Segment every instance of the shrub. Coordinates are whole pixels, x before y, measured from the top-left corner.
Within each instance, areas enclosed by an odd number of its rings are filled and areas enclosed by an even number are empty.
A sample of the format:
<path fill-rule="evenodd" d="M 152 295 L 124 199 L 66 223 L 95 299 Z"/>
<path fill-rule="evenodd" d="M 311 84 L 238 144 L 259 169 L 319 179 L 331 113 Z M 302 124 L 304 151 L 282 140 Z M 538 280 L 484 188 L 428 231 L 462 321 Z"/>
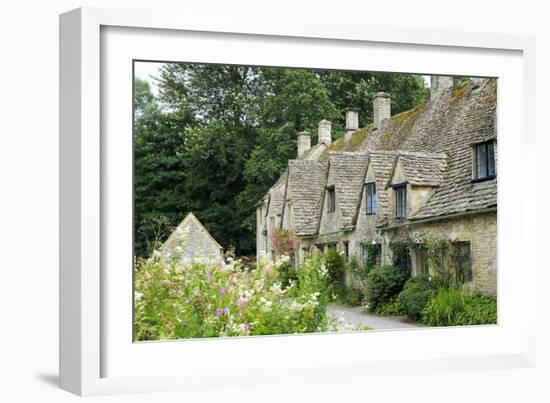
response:
<path fill-rule="evenodd" d="M 476 295 L 463 292 L 455 288 L 440 288 L 432 299 L 425 308 L 422 314 L 422 322 L 431 326 L 446 326 L 469 325 L 495 324 L 497 320 L 497 315 L 496 298 L 487 296 Z"/>
<path fill-rule="evenodd" d="M 434 284 L 425 277 L 416 277 L 408 280 L 405 284 L 403 290 L 398 297 L 402 305 L 407 316 L 414 320 L 421 320 L 422 312 L 434 296 L 436 292 Z"/>
<path fill-rule="evenodd" d="M 382 267 L 371 270 L 367 276 L 366 295 L 365 295 L 368 308 L 374 313 L 379 305 L 388 302 L 402 290 L 404 284 L 407 279 L 407 273 L 398 268 L 390 266 L 384 266 Z"/>
<path fill-rule="evenodd" d="M 326 268 L 328 272 L 328 278 L 330 286 L 337 284 L 343 284 L 345 269 L 345 261 L 343 257 L 337 250 L 333 248 L 329 248 L 324 254 L 324 260 L 326 264 Z"/>
<path fill-rule="evenodd" d="M 146 260 L 139 260 L 135 271 L 134 322 L 136 340 L 154 340 L 187 338 L 299 333 L 321 331 L 326 327 L 326 306 L 328 299 L 326 280 L 326 268 L 320 258 L 309 260 L 297 274 L 297 281 L 291 283 L 285 290 L 282 286 L 280 268 L 289 260 L 280 258 L 276 263 L 261 262 L 254 268 L 243 267 L 238 261 L 229 263 L 199 260 L 183 264 L 176 260 L 169 261 L 156 257 Z"/>
<path fill-rule="evenodd" d="M 384 316 L 400 316 L 405 314 L 405 310 L 399 299 L 397 297 L 393 297 L 387 302 L 385 302 L 378 305 L 375 311 L 376 314 Z"/>

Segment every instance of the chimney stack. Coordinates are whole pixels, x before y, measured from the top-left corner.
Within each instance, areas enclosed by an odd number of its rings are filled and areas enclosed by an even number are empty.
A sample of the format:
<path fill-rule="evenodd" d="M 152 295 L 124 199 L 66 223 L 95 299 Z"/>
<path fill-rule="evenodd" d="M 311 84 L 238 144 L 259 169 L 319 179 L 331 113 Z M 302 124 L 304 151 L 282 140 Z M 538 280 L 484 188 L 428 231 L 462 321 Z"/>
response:
<path fill-rule="evenodd" d="M 373 122 L 374 128 L 380 129 L 384 125 L 385 121 L 391 118 L 391 98 L 389 94 L 384 92 L 379 92 L 374 95 L 373 100 Z"/>
<path fill-rule="evenodd" d="M 438 99 L 443 92 L 448 89 L 453 87 L 453 76 L 438 76 L 432 75 L 430 80 L 431 82 L 431 94 L 430 98 L 432 102 Z"/>
<path fill-rule="evenodd" d="M 331 142 L 331 122 L 327 120 L 324 119 L 319 122 L 318 133 L 318 144 L 323 143 L 327 146 L 330 146 Z"/>
<path fill-rule="evenodd" d="M 299 133 L 298 132 L 297 138 L 298 136 L 298 158 L 301 158 L 311 147 L 311 138 L 310 133 L 304 131 Z"/>
<path fill-rule="evenodd" d="M 344 109 L 346 118 L 345 135 L 344 140 L 346 143 L 350 141 L 353 133 L 359 129 L 359 123 L 358 121 L 360 108 L 350 107 Z"/>

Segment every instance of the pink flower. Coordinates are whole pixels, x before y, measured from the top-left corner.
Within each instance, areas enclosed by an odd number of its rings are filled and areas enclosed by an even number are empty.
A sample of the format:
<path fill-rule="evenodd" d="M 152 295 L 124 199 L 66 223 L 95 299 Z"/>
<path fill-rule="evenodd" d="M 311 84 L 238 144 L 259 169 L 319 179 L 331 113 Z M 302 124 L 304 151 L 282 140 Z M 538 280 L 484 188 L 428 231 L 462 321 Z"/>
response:
<path fill-rule="evenodd" d="M 212 274 L 210 273 L 208 273 L 207 277 L 207 281 L 211 281 L 212 277 Z"/>
<path fill-rule="evenodd" d="M 247 302 L 245 299 L 239 298 L 236 302 L 238 306 L 242 308 L 242 307 L 246 306 Z"/>
<path fill-rule="evenodd" d="M 185 301 L 185 302 L 187 305 L 190 301 L 188 297 Z"/>
<path fill-rule="evenodd" d="M 183 293 L 183 291 L 179 289 L 178 289 L 176 293 L 178 295 L 182 295 Z"/>
<path fill-rule="evenodd" d="M 222 315 L 223 311 L 221 310 L 223 309 L 217 308 L 215 312 L 216 316 L 218 316 L 218 317 Z"/>
<path fill-rule="evenodd" d="M 171 320 L 168 320 L 167 322 L 167 326 L 171 327 L 173 323 Z"/>
<path fill-rule="evenodd" d="M 244 331 L 248 332 L 250 327 L 249 328 L 249 324 L 245 324 L 247 323 L 243 324 L 243 327 Z"/>
<path fill-rule="evenodd" d="M 227 315 L 229 315 L 230 311 L 231 310 L 227 307 L 224 308 L 224 313 Z"/>
<path fill-rule="evenodd" d="M 219 291 L 221 294 L 225 294 L 226 290 L 226 289 L 225 287 L 221 287 L 219 290 Z"/>

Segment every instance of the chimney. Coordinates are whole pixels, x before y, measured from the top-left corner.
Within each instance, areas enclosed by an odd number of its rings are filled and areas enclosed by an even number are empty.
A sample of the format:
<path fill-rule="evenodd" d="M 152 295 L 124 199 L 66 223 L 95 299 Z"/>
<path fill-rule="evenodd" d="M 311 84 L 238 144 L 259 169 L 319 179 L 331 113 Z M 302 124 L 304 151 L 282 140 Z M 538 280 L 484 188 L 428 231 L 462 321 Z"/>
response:
<path fill-rule="evenodd" d="M 359 124 L 358 120 L 360 108 L 349 107 L 344 109 L 346 118 L 345 135 L 344 140 L 346 143 L 350 141 L 353 133 L 359 129 Z"/>
<path fill-rule="evenodd" d="M 304 131 L 299 133 L 298 132 L 297 138 L 298 136 L 298 158 L 301 158 L 311 147 L 311 138 L 310 133 Z"/>
<path fill-rule="evenodd" d="M 431 75 L 431 94 L 430 98 L 432 102 L 438 99 L 443 92 L 448 89 L 453 87 L 453 76 L 437 76 Z"/>
<path fill-rule="evenodd" d="M 327 146 L 330 146 L 331 142 L 331 122 L 327 120 L 324 119 L 319 122 L 318 133 L 318 144 L 323 143 Z"/>
<path fill-rule="evenodd" d="M 374 95 L 373 100 L 373 121 L 374 127 L 379 129 L 384 125 L 385 121 L 391 118 L 391 98 L 389 94 L 384 92 L 379 92 Z"/>

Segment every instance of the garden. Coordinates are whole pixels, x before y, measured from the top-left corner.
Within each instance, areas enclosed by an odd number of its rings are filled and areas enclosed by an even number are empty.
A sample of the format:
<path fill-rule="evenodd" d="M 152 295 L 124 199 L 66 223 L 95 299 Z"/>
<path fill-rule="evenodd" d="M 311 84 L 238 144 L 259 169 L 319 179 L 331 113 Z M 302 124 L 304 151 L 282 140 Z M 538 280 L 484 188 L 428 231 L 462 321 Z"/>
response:
<path fill-rule="evenodd" d="M 344 330 L 368 330 L 369 327 L 339 326 L 338 320 L 327 315 L 327 308 L 332 304 L 363 307 L 363 312 L 383 316 L 405 316 L 409 322 L 429 326 L 446 326 L 495 324 L 497 320 L 496 297 L 477 294 L 454 282 L 451 276 L 439 274 L 411 278 L 409 272 L 403 269 L 395 259 L 392 266 L 362 268 L 355 259 L 346 260 L 337 250 L 328 250 L 323 253 L 312 253 L 298 270 L 286 255 L 281 255 L 274 261 L 263 260 L 256 262 L 229 259 L 216 261 L 199 259 L 183 265 L 176 256 L 166 260 L 158 255 L 148 259 L 138 259 L 135 270 L 134 314 L 135 320 L 134 337 L 136 341 L 216 337 L 307 333 Z M 346 276 L 353 276 L 356 280 L 353 287 L 347 285 Z"/>

